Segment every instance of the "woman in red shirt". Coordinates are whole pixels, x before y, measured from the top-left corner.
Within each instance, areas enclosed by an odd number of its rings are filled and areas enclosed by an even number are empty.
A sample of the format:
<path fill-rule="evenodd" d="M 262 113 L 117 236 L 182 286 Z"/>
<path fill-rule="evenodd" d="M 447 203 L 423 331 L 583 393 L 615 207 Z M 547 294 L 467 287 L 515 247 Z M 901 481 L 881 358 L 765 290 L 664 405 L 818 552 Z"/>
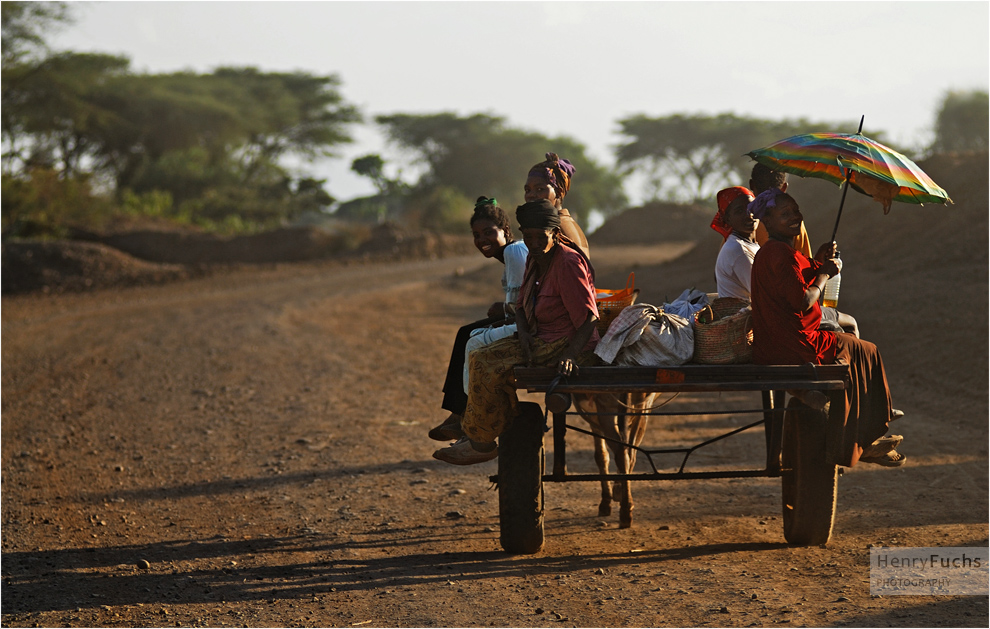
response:
<path fill-rule="evenodd" d="M 558 209 L 548 199 L 527 203 L 517 208 L 517 217 L 529 254 L 516 312 L 517 334 L 474 351 L 470 354 L 468 400 L 461 423 L 465 438 L 451 446 L 435 451 L 433 457 L 452 464 L 467 465 L 487 461 L 497 457 L 496 439 L 514 416 L 517 402 L 513 381 L 513 368 L 517 365 L 555 366 L 562 375 L 574 373 L 579 365 L 598 363 L 593 351 L 599 339 L 596 324 L 598 317 L 593 268 L 584 253 L 561 232 L 561 222 Z"/>
<path fill-rule="evenodd" d="M 756 255 L 752 269 L 753 357 L 755 363 L 786 365 L 845 363 L 850 365 L 852 385 L 846 392 L 846 425 L 844 449 L 852 466 L 857 460 L 888 466 L 902 466 L 907 459 L 894 449 L 900 442 L 900 436 L 883 437 L 894 412 L 891 407 L 890 394 L 881 356 L 876 346 L 851 334 L 820 330 L 821 310 L 818 302 L 826 281 L 841 271 L 841 260 L 835 258 L 835 242 L 823 244 L 812 260 L 792 247 L 793 240 L 800 232 L 803 219 L 796 201 L 789 195 L 775 188 L 762 192 L 750 206 L 769 232 L 769 238 Z"/>

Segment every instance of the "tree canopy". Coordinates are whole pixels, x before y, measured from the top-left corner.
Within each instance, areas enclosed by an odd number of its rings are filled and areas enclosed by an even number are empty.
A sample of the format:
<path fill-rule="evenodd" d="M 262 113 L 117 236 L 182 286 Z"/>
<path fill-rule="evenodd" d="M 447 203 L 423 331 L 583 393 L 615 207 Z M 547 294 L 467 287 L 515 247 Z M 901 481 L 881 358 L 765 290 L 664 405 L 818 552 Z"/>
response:
<path fill-rule="evenodd" d="M 66 52 L 40 58 L 22 57 L 3 64 L 3 175 L 31 181 L 29 171 L 40 168 L 55 171 L 62 180 L 84 175 L 105 182 L 120 200 L 126 194 L 167 193 L 174 203 L 174 214 L 199 222 L 213 223 L 233 220 L 264 226 L 286 221 L 305 211 L 325 209 L 333 201 L 320 180 L 291 174 L 283 162 L 287 155 L 305 160 L 334 154 L 339 146 L 350 141 L 349 126 L 361 120 L 358 110 L 344 101 L 336 75 L 318 76 L 303 72 L 268 73 L 252 68 L 220 68 L 211 73 L 132 74 L 127 58 L 109 55 Z"/>
<path fill-rule="evenodd" d="M 627 172 L 639 171 L 647 178 L 647 197 L 679 202 L 710 200 L 719 189 L 748 181 L 753 162 L 745 153 L 791 136 L 808 132 L 855 130 L 858 126 L 856 122 L 813 123 L 803 119 L 776 121 L 740 116 L 729 113 L 714 116 L 678 114 L 661 117 L 651 117 L 641 114 L 619 120 L 620 134 L 628 139 L 616 149 L 617 165 Z"/>
<path fill-rule="evenodd" d="M 21 61 L 30 56 L 44 55 L 47 49 L 43 34 L 50 32 L 55 28 L 70 21 L 69 5 L 65 2 L 20 2 L 9 1 L 0 3 L 0 26 L 2 34 L 2 61 L 4 66 Z"/>
<path fill-rule="evenodd" d="M 951 91 L 944 96 L 936 117 L 936 136 L 932 149 L 936 152 L 987 150 L 990 137 L 990 102 L 987 91 L 971 91 L 967 92 Z"/>
<path fill-rule="evenodd" d="M 513 128 L 507 125 L 504 118 L 487 114 L 460 115 L 445 112 L 424 115 L 408 114 L 379 115 L 375 120 L 382 127 L 390 141 L 413 154 L 414 161 L 426 171 L 415 184 L 415 188 L 446 187 L 471 201 L 481 195 L 497 197 L 506 208 L 522 202 L 522 191 L 529 168 L 544 159 L 545 152 L 554 152 L 572 162 L 576 169 L 571 190 L 567 196 L 566 207 L 582 221 L 593 209 L 608 215 L 626 206 L 621 177 L 589 158 L 582 143 L 567 137 L 551 138 L 538 133 Z"/>

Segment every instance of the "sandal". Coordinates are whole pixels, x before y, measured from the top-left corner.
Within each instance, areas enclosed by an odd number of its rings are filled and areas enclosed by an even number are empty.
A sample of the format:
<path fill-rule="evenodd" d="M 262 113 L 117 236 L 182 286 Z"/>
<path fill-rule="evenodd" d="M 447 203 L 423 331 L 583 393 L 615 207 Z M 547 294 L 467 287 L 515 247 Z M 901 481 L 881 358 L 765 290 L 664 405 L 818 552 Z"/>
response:
<path fill-rule="evenodd" d="M 860 457 L 860 462 L 863 462 L 875 464 L 885 467 L 900 467 L 906 463 L 906 457 L 895 450 L 891 450 L 883 455 L 876 457 Z"/>
<path fill-rule="evenodd" d="M 453 413 L 452 412 L 442 424 L 431 429 L 427 435 L 432 439 L 438 441 L 453 441 L 465 436 L 460 426 L 461 416 Z"/>
<path fill-rule="evenodd" d="M 892 451 L 901 444 L 904 436 L 896 435 L 881 437 L 868 446 L 864 448 L 863 452 L 860 457 L 860 460 L 875 458 L 880 458 Z"/>

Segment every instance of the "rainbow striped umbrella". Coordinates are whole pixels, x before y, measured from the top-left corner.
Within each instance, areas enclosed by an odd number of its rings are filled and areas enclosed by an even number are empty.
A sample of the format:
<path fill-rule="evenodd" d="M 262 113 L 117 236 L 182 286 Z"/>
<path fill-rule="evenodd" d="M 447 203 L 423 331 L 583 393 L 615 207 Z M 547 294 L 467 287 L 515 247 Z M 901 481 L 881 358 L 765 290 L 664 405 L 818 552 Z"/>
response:
<path fill-rule="evenodd" d="M 839 185 L 845 184 L 839 210 L 840 217 L 848 185 L 880 202 L 887 214 L 892 201 L 919 204 L 952 202 L 945 191 L 909 158 L 861 134 L 811 133 L 790 137 L 763 148 L 746 153 L 751 158 L 773 169 L 805 177 L 821 178 Z"/>

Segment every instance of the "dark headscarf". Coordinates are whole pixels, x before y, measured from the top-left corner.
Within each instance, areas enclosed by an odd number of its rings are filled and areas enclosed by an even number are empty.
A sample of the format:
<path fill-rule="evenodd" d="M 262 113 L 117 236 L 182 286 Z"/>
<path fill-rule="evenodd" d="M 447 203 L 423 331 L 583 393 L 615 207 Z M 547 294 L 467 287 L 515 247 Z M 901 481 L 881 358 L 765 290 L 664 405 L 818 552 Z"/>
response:
<path fill-rule="evenodd" d="M 571 183 L 571 179 L 576 170 L 575 168 L 568 160 L 559 158 L 556 153 L 548 152 L 544 161 L 533 166 L 528 173 L 528 177 L 537 177 L 545 181 L 554 188 L 558 196 L 565 196 L 569 190 Z"/>
<path fill-rule="evenodd" d="M 537 201 L 529 202 L 517 207 L 516 214 L 521 229 L 556 229 L 557 246 L 564 246 L 572 249 L 584 258 L 588 265 L 591 276 L 594 278 L 594 269 L 584 252 L 578 246 L 559 230 L 560 226 L 560 219 L 559 212 L 555 205 L 544 199 Z M 537 265 L 531 263 L 532 258 L 529 258 L 526 264 L 523 283 L 520 292 L 520 302 L 524 305 L 528 326 L 531 333 L 535 335 L 537 330 L 537 322 L 534 305 L 536 296 L 539 291 L 537 280 L 539 272 Z M 557 257 L 555 256 L 550 260 L 551 265 L 555 263 Z"/>
<path fill-rule="evenodd" d="M 517 207 L 516 212 L 516 217 L 521 229 L 533 228 L 546 229 L 559 228 L 561 223 L 558 209 L 546 199 L 526 203 Z"/>

